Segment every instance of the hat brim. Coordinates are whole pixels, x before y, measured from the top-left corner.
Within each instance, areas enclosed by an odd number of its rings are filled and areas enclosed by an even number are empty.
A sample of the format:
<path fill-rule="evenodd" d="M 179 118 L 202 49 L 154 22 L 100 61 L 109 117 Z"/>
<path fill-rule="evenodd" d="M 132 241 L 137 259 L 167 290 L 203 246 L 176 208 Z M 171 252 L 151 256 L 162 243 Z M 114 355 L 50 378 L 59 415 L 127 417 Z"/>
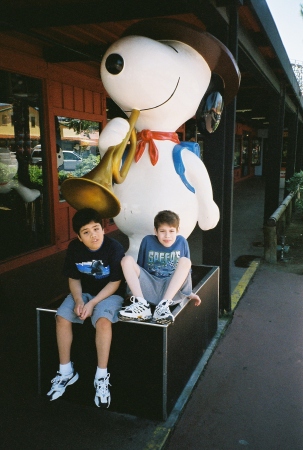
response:
<path fill-rule="evenodd" d="M 212 35 L 199 29 L 199 28 L 191 24 L 174 19 L 164 18 L 158 18 L 154 19 L 149 19 L 137 22 L 125 30 L 122 36 L 127 36 L 134 35 L 147 37 L 158 41 L 165 40 L 174 40 L 182 42 L 194 48 L 205 60 L 213 73 L 217 74 L 222 78 L 224 85 L 224 91 L 223 96 L 225 104 L 228 104 L 237 94 L 239 88 L 241 77 L 238 66 L 233 56 L 226 46 Z"/>

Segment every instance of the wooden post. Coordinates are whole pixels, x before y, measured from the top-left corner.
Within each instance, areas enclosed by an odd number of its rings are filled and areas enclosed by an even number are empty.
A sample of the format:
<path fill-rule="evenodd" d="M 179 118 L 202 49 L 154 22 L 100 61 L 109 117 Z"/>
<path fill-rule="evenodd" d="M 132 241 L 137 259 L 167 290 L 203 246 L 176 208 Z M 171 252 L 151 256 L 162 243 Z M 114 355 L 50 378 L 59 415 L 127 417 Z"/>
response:
<path fill-rule="evenodd" d="M 279 195 L 280 173 L 282 154 L 283 141 L 284 123 L 285 101 L 285 86 L 282 84 L 280 93 L 276 93 L 271 96 L 270 122 L 269 129 L 268 150 L 264 162 L 264 167 L 266 180 L 265 187 L 264 210 L 264 224 L 273 212 L 279 207 Z"/>
<path fill-rule="evenodd" d="M 287 208 L 285 212 L 286 218 L 286 226 L 289 226 L 290 222 L 291 224 L 292 210 L 292 205 L 293 205 L 292 201 L 290 201 Z"/>
<path fill-rule="evenodd" d="M 263 230 L 264 232 L 264 258 L 266 262 L 271 263 L 276 263 L 277 261 L 277 239 L 276 226 L 264 226 Z"/>
<path fill-rule="evenodd" d="M 209 173 L 213 188 L 214 195 L 214 199 L 220 210 L 220 220 L 217 226 L 213 229 L 203 233 L 203 264 L 215 265 L 220 267 L 219 299 L 219 303 L 220 312 L 231 310 L 231 256 L 232 234 L 233 189 L 235 128 L 236 110 L 236 101 L 235 99 L 224 109 L 220 126 L 213 135 L 205 136 L 204 141 L 204 147 L 203 160 Z M 229 6 L 229 25 L 228 46 L 237 61 L 238 49 L 238 6 L 235 4 Z M 219 31 L 216 23 L 214 35 Z"/>

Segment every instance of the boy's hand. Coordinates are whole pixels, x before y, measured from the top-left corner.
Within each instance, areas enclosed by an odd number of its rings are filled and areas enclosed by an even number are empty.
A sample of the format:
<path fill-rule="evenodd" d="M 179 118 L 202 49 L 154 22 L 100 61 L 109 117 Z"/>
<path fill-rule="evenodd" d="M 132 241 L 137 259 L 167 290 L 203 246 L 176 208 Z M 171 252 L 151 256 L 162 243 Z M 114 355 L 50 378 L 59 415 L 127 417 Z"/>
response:
<path fill-rule="evenodd" d="M 85 305 L 86 304 L 82 301 L 78 302 L 76 302 L 76 304 L 74 308 L 74 310 L 75 314 L 79 317 L 81 317 L 82 312 Z"/>
<path fill-rule="evenodd" d="M 201 300 L 199 296 L 197 294 L 191 293 L 189 296 L 190 300 L 195 300 L 195 306 L 199 306 L 201 304 Z"/>
<path fill-rule="evenodd" d="M 94 307 L 95 305 L 90 301 L 84 305 L 82 309 L 82 311 L 79 317 L 81 320 L 85 320 L 87 317 L 91 317 L 93 312 Z"/>

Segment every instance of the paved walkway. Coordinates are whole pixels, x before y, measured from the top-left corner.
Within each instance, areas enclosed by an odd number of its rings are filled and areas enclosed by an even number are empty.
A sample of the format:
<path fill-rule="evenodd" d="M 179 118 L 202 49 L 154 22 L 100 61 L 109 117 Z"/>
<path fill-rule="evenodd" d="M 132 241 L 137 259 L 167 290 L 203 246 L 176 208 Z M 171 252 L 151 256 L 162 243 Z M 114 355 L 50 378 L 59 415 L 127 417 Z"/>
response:
<path fill-rule="evenodd" d="M 255 450 L 303 450 L 303 280 L 302 275 L 276 271 L 272 268 L 261 266 L 256 273 L 248 289 L 235 311 L 233 319 L 214 352 L 187 405 L 170 438 L 168 450 L 186 449 L 195 450 L 232 450 L 244 447 Z"/>

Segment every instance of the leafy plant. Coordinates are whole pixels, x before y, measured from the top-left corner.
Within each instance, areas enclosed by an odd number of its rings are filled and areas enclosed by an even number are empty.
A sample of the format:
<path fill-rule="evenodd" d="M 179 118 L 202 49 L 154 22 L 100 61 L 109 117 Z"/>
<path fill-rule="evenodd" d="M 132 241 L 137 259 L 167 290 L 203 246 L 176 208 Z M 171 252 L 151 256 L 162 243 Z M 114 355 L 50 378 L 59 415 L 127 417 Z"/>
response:
<path fill-rule="evenodd" d="M 43 179 L 42 168 L 36 165 L 29 165 L 28 168 L 30 180 L 35 186 L 42 187 L 43 185 Z"/>
<path fill-rule="evenodd" d="M 61 185 L 64 180 L 73 176 L 72 173 L 64 170 L 62 170 L 58 172 L 58 176 L 59 184 Z"/>
<path fill-rule="evenodd" d="M 0 163 L 0 182 L 3 184 L 7 183 L 15 176 L 16 172 L 16 167 L 12 167 L 6 164 L 2 163 Z"/>
<path fill-rule="evenodd" d="M 96 156 L 91 154 L 80 163 L 76 165 L 76 170 L 72 172 L 62 170 L 58 172 L 59 184 L 61 185 L 64 180 L 71 177 L 79 177 L 83 176 L 92 170 L 100 161 L 100 155 Z"/>
<path fill-rule="evenodd" d="M 100 155 L 96 156 L 91 154 L 86 158 L 83 159 L 81 163 L 80 163 L 76 166 L 76 170 L 74 172 L 74 176 L 79 177 L 80 177 L 86 174 L 92 170 L 100 161 Z"/>
<path fill-rule="evenodd" d="M 70 129 L 72 128 L 79 135 L 82 131 L 89 138 L 89 134 L 99 130 L 99 123 L 97 122 L 85 120 L 69 118 L 65 117 L 67 118 L 61 118 L 60 122 L 61 124 L 66 126 Z"/>
<path fill-rule="evenodd" d="M 303 198 L 301 198 L 301 194 L 303 193 L 303 171 L 301 170 L 300 172 L 296 172 L 290 179 L 286 181 L 286 187 L 289 192 L 297 192 L 297 197 L 295 202 L 296 206 L 299 211 L 303 211 Z"/>

